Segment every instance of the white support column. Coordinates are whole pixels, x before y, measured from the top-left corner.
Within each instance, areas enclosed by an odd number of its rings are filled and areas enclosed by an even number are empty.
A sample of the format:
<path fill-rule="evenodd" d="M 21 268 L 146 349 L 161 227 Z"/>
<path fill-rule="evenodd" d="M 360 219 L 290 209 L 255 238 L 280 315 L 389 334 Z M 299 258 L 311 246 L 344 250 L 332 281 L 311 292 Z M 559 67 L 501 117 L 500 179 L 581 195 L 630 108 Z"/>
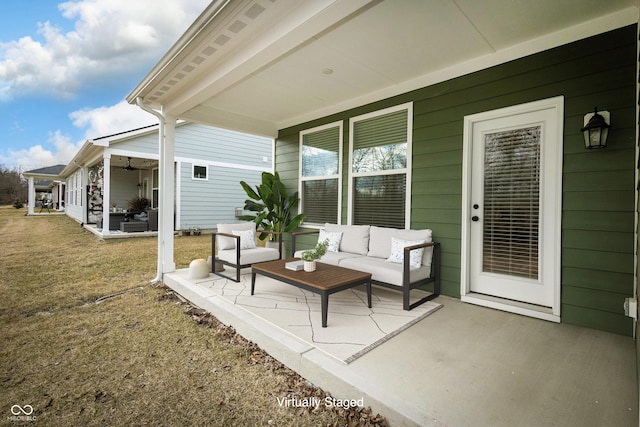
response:
<path fill-rule="evenodd" d="M 81 169 L 81 181 L 82 185 L 81 190 L 81 199 L 80 203 L 82 211 L 81 213 L 82 223 L 87 225 L 88 219 L 88 192 L 87 187 L 89 182 L 88 175 L 88 169 L 85 164 Z"/>
<path fill-rule="evenodd" d="M 182 172 L 182 162 L 178 161 L 175 161 L 175 176 L 174 201 L 174 213 L 175 211 L 174 220 L 174 227 L 177 231 L 182 229 L 181 222 L 180 194 L 181 188 L 181 180 L 177 178 L 180 177 Z"/>
<path fill-rule="evenodd" d="M 63 200 L 64 196 L 63 195 L 65 190 L 64 189 L 64 183 L 61 181 L 57 183 L 57 210 L 60 211 L 64 211 Z"/>
<path fill-rule="evenodd" d="M 110 162 L 111 154 L 105 154 L 103 160 L 103 190 L 102 188 L 103 196 L 103 209 L 102 213 L 103 223 L 103 228 L 102 230 L 103 236 L 109 234 L 109 225 L 110 221 L 109 217 L 110 207 L 110 182 L 111 184 L 110 173 L 111 169 Z"/>
<path fill-rule="evenodd" d="M 34 213 L 35 197 L 35 187 L 34 176 L 33 178 L 32 176 L 28 178 L 28 215 L 33 215 Z"/>
<path fill-rule="evenodd" d="M 159 161 L 159 222 L 158 245 L 158 259 L 161 263 L 160 274 L 168 273 L 175 271 L 174 252 L 174 185 L 175 167 L 174 163 L 175 155 L 175 133 L 176 121 L 175 117 L 165 115 L 164 132 L 164 136 L 160 134 Z"/>

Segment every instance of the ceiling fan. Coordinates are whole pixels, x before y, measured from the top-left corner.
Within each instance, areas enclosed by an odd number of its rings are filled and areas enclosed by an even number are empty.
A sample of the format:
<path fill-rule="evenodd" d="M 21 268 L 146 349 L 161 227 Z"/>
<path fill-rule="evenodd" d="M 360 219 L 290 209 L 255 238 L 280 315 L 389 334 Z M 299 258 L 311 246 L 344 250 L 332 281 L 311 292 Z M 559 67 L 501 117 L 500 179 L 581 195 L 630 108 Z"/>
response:
<path fill-rule="evenodd" d="M 127 164 L 127 165 L 122 168 L 123 170 L 130 171 L 139 170 L 139 169 L 132 166 L 131 165 L 131 157 L 128 157 Z"/>

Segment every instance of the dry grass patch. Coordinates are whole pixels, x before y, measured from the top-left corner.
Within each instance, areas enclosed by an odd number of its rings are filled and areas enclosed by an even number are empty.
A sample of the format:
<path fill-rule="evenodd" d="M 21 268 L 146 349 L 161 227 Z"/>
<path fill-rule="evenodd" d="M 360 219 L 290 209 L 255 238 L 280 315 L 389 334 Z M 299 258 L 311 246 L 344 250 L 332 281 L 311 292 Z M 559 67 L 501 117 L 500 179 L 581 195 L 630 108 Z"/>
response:
<path fill-rule="evenodd" d="M 1 207 L 0 212 L 0 293 L 0 323 L 2 343 L 0 350 L 0 421 L 12 424 L 10 408 L 14 405 L 31 405 L 38 424 L 51 426 L 100 425 L 146 425 L 163 426 L 186 425 L 226 426 L 233 425 L 385 425 L 384 418 L 372 416 L 368 410 L 342 411 L 330 410 L 312 411 L 281 407 L 276 399 L 285 397 L 324 396 L 324 392 L 307 384 L 304 380 L 209 315 L 176 299 L 167 289 L 149 285 L 156 271 L 156 238 L 143 238 L 101 242 L 65 216 L 26 217 L 12 207 Z M 175 238 L 176 264 L 185 268 L 193 258 L 206 257 L 210 249 L 210 235 Z"/>

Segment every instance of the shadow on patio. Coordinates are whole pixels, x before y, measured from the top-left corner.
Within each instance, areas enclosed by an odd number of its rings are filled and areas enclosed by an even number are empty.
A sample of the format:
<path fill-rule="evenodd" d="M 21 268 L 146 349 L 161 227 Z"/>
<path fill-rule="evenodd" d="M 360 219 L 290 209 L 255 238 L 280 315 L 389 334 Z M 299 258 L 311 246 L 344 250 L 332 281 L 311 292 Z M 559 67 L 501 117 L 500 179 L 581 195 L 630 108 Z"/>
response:
<path fill-rule="evenodd" d="M 288 321 L 272 317 L 266 320 L 259 310 L 250 310 L 236 302 L 259 300 L 258 290 L 267 288 L 270 279 L 258 276 L 255 296 L 226 299 L 213 288 L 224 288 L 227 294 L 241 295 L 238 286 L 227 286 L 231 281 L 211 275 L 206 280 L 190 280 L 186 269 L 165 275 L 165 284 L 198 306 L 209 311 L 220 320 L 316 385 L 330 392 L 338 399 L 361 399 L 365 405 L 386 416 L 391 425 L 475 425 L 479 426 L 602 425 L 635 426 L 638 421 L 638 406 L 634 342 L 632 338 L 577 326 L 553 323 L 463 303 L 457 299 L 441 296 L 432 301 L 442 305 L 441 309 L 420 318 L 401 332 L 346 363 L 288 330 L 287 325 L 299 325 L 301 319 Z M 359 331 L 364 329 L 347 317 L 340 317 L 341 301 L 330 298 L 329 307 L 335 306 L 338 314 L 330 312 L 328 330 Z M 277 306 L 286 307 L 299 289 L 285 285 L 267 297 Z M 305 296 L 304 302 L 309 308 L 301 316 L 313 324 L 319 314 Z M 354 310 L 366 309 L 365 301 L 359 309 L 357 294 L 350 303 Z M 382 303 L 374 299 L 373 310 Z M 312 340 L 325 341 L 316 335 Z M 402 296 L 397 293 L 398 305 Z"/>

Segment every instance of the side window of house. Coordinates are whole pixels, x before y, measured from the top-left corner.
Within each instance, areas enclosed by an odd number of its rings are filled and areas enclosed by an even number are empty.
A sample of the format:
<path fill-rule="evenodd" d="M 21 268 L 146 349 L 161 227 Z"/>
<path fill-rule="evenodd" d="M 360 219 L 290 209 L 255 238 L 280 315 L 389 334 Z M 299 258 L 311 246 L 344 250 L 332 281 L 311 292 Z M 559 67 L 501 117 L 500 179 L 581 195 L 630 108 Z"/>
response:
<path fill-rule="evenodd" d="M 82 183 L 83 178 L 82 174 L 83 174 L 82 170 L 79 170 L 77 174 L 77 181 L 76 185 L 77 195 L 76 194 L 77 200 L 77 205 L 82 206 L 84 205 L 83 201 L 82 192 L 83 188 Z"/>
<path fill-rule="evenodd" d="M 152 170 L 152 198 L 151 202 L 152 204 L 152 208 L 158 208 L 159 192 L 159 168 L 158 170 L 157 168 Z"/>
<path fill-rule="evenodd" d="M 412 118 L 413 114 L 412 104 L 408 103 L 376 112 L 356 117 L 350 119 L 350 147 L 349 151 L 351 168 L 349 182 L 350 199 L 349 214 L 350 223 L 356 225 L 368 224 L 385 227 L 404 228 L 409 226 L 408 214 L 410 206 Z"/>
<path fill-rule="evenodd" d="M 301 211 L 306 214 L 305 224 L 322 224 L 326 222 L 335 223 L 339 222 L 341 193 L 342 135 L 343 126 L 341 121 L 300 132 L 300 183 Z"/>
<path fill-rule="evenodd" d="M 208 178 L 208 168 L 207 166 L 195 165 L 194 163 L 192 171 L 192 179 L 197 180 L 207 180 Z"/>

